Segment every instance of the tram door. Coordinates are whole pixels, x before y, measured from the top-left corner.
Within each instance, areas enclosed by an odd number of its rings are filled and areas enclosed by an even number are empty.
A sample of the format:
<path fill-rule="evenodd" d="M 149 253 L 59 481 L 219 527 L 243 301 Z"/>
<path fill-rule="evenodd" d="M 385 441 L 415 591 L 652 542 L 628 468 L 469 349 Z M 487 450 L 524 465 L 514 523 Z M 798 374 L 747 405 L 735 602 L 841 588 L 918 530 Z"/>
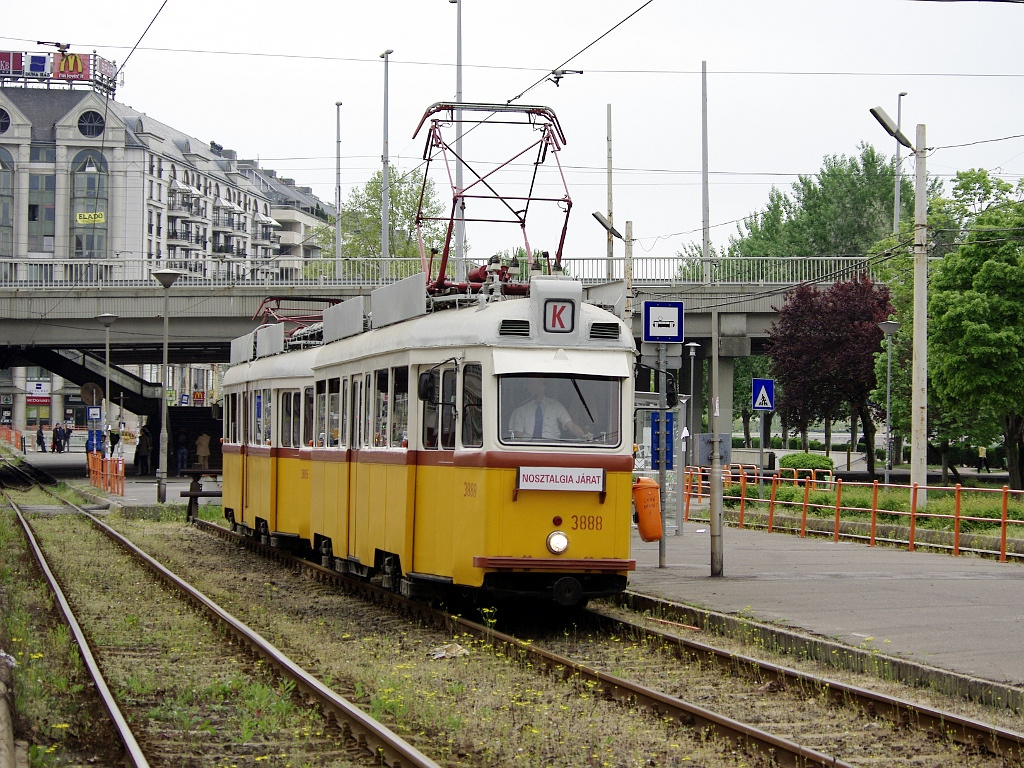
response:
<path fill-rule="evenodd" d="M 431 397 L 420 399 L 418 437 L 422 450 L 417 452 L 414 551 L 413 571 L 442 575 L 452 575 L 453 541 L 452 521 L 456 481 L 454 466 L 454 454 L 457 424 L 456 399 L 457 373 L 454 367 L 428 369 L 434 378 Z"/>

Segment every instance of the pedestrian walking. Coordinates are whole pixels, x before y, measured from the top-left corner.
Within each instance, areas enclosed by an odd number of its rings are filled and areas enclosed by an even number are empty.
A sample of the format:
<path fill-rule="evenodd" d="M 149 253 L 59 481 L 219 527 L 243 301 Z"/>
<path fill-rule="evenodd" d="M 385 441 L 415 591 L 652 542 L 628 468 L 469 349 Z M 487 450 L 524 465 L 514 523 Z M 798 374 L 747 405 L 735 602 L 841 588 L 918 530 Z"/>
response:
<path fill-rule="evenodd" d="M 36 437 L 37 445 L 37 449 L 44 453 L 46 452 L 46 440 L 42 425 L 37 423 Z"/>
<path fill-rule="evenodd" d="M 978 459 L 977 472 L 980 473 L 983 466 L 987 473 L 991 473 L 987 459 L 987 450 L 985 446 L 979 446 L 978 451 Z"/>

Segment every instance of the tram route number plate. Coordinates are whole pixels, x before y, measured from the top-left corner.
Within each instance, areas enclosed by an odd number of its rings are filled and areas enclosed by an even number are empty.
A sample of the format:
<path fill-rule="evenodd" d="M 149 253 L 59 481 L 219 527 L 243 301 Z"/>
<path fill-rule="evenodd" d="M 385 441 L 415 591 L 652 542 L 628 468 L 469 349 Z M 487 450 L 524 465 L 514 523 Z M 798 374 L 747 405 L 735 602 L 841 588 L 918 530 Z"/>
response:
<path fill-rule="evenodd" d="M 557 490 L 605 492 L 605 470 L 601 468 L 532 467 L 518 467 L 517 490 Z"/>

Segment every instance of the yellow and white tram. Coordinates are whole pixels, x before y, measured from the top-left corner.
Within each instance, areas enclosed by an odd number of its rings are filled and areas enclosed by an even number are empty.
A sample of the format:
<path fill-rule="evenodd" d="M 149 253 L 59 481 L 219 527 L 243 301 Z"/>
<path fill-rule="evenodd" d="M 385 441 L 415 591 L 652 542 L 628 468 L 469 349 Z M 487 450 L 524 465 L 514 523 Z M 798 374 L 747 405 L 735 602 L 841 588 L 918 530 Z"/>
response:
<path fill-rule="evenodd" d="M 373 329 L 362 331 L 365 318 L 357 305 L 355 327 L 318 347 L 287 352 L 283 343 L 259 344 L 248 336 L 237 342 L 243 359 L 225 375 L 224 515 L 242 530 L 275 543 L 301 542 L 337 569 L 363 575 L 382 574 L 385 585 L 411 595 L 436 593 L 443 587 L 480 590 L 496 595 L 542 597 L 567 606 L 623 590 L 635 563 L 630 558 L 634 344 L 630 331 L 615 315 L 584 301 L 581 283 L 560 277 L 533 277 L 527 298 L 484 300 L 391 322 L 384 318 L 387 296 L 374 296 Z"/>

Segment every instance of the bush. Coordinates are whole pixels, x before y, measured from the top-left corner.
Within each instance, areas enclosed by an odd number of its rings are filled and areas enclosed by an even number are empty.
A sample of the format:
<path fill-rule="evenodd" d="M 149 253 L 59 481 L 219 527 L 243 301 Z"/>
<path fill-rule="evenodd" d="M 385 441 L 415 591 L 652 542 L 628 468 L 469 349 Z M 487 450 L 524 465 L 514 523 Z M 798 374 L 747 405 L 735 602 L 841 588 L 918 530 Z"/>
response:
<path fill-rule="evenodd" d="M 811 469 L 826 469 L 830 472 L 836 468 L 836 465 L 830 457 L 817 454 L 787 454 L 778 461 L 779 469 L 797 469 L 797 477 L 811 477 Z M 799 470 L 809 470 L 804 473 Z"/>

